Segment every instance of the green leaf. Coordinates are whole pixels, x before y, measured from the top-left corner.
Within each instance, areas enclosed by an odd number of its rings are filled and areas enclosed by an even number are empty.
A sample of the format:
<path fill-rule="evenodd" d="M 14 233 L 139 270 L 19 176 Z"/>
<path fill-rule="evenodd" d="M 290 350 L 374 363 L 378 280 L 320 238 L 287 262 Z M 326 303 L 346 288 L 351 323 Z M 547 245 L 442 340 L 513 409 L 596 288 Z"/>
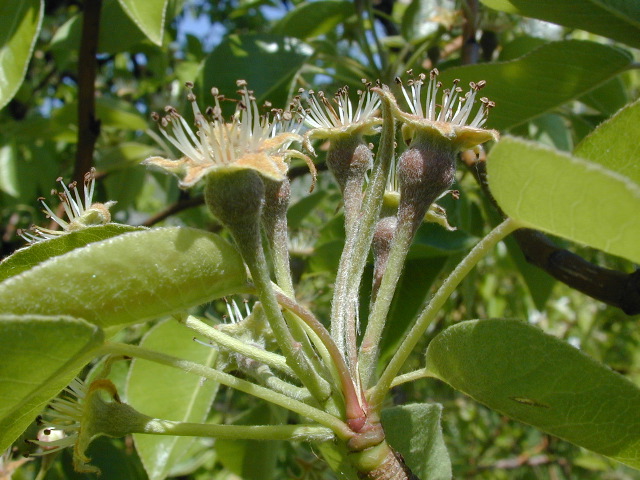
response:
<path fill-rule="evenodd" d="M 197 437 L 183 456 L 180 462 L 176 464 L 169 474 L 169 477 L 186 477 L 192 474 L 197 470 L 213 465 L 217 457 L 217 453 L 211 444 L 212 442 L 210 438 Z"/>
<path fill-rule="evenodd" d="M 91 465 L 95 466 L 101 470 L 100 476 L 74 471 L 73 458 L 70 449 L 63 452 L 62 467 L 64 474 L 60 472 L 58 478 L 52 475 L 56 468 L 51 469 L 46 476 L 47 480 L 88 480 L 97 478 L 112 479 L 143 480 L 148 480 L 139 458 L 131 450 L 125 439 L 116 439 L 105 437 L 99 437 L 91 442 L 86 453 L 91 460 Z"/>
<path fill-rule="evenodd" d="M 496 102 L 496 107 L 491 112 L 487 123 L 489 127 L 501 130 L 515 126 L 556 108 L 565 103 L 581 96 L 623 71 L 631 64 L 632 58 L 627 52 L 618 48 L 588 41 L 571 40 L 548 43 L 513 61 L 482 64 L 451 68 L 441 74 L 439 78 L 447 88 L 455 78 L 462 79 L 462 85 L 472 81 L 486 80 L 487 84 L 481 94 Z"/>
<path fill-rule="evenodd" d="M 18 250 L 0 262 L 0 282 L 8 278 L 19 274 L 32 268 L 50 258 L 64 254 L 73 250 L 95 242 L 133 231 L 147 230 L 143 227 L 138 227 L 116 224 L 110 224 L 101 226 L 95 226 L 69 233 L 56 238 L 30 245 Z"/>
<path fill-rule="evenodd" d="M 459 390 L 499 412 L 593 451 L 612 458 L 635 468 L 640 468 L 640 389 L 625 378 L 587 356 L 577 349 L 527 323 L 513 320 L 473 320 L 455 325 L 440 333 L 430 344 L 427 350 L 427 367 L 432 374 Z"/>
<path fill-rule="evenodd" d="M 148 180 L 146 169 L 138 167 L 113 171 L 104 179 L 103 184 L 106 191 L 106 197 L 117 202 L 112 211 L 124 210 L 125 211 L 132 207 L 136 206 L 135 202 L 144 195 L 143 190 L 145 186 L 145 181 Z"/>
<path fill-rule="evenodd" d="M 432 20 L 432 18 L 436 17 L 443 9 L 442 5 L 436 4 L 428 0 L 411 0 L 402 16 L 401 27 L 402 36 L 409 41 L 412 42 L 436 33 L 440 27 L 440 23 Z"/>
<path fill-rule="evenodd" d="M 338 25 L 344 22 L 355 13 L 354 4 L 349 1 L 321 0 L 320 1 L 306 2 L 298 5 L 273 26 L 273 33 L 285 36 L 303 39 L 311 39 L 329 33 Z"/>
<path fill-rule="evenodd" d="M 640 215 L 640 186 L 627 178 L 597 164 L 541 147 L 537 144 L 508 137 L 496 144 L 487 158 L 488 181 L 492 192 L 498 203 L 508 216 L 528 227 L 544 231 L 609 252 L 640 264 Z"/>
<path fill-rule="evenodd" d="M 145 35 L 123 9 L 117 0 L 103 0 L 101 11 L 101 26 L 99 30 L 98 53 L 116 54 L 122 52 L 128 52 L 132 53 L 139 50 L 138 46 L 146 39 Z M 70 19 L 57 30 L 51 42 L 50 47 L 56 58 L 57 62 L 63 65 L 73 61 L 78 49 L 81 37 L 82 23 L 82 15 L 78 14 Z M 117 25 L 117 34 L 110 26 Z"/>
<path fill-rule="evenodd" d="M 315 446 L 321 454 L 324 459 L 334 472 L 338 473 L 340 480 L 358 480 L 359 477 L 357 472 L 348 457 L 349 453 L 346 447 L 343 443 L 325 442 Z"/>
<path fill-rule="evenodd" d="M 128 403 L 135 408 L 152 417 L 177 421 L 201 423 L 205 422 L 209 409 L 218 390 L 219 384 L 179 370 L 144 360 L 136 359 L 132 362 L 127 382 L 126 394 Z M 197 344 L 193 340 L 193 332 L 174 320 L 168 320 L 160 323 L 150 330 L 141 341 L 140 346 L 208 366 L 214 366 L 218 350 Z M 134 434 L 135 445 L 150 480 L 161 480 L 167 477 L 172 468 L 181 460 L 195 439 L 191 437 L 159 436 L 154 435 Z"/>
<path fill-rule="evenodd" d="M 530 131 L 536 129 L 529 136 L 531 139 L 563 151 L 569 151 L 573 148 L 571 132 L 567 127 L 565 118 L 559 114 L 551 113 L 546 113 L 534 119 L 529 126 L 534 128 L 529 129 Z"/>
<path fill-rule="evenodd" d="M 103 334 L 101 329 L 82 320 L 63 316 L 15 315 L 0 315 L 0 337 L 2 341 L 2 359 L 0 366 L 0 451 L 5 451 L 10 445 L 28 426 L 42 410 L 49 400 L 67 386 L 82 366 L 90 360 L 92 354 L 103 342 Z"/>
<path fill-rule="evenodd" d="M 119 2 L 115 0 L 104 0 L 102 5 L 101 14 L 101 27 L 99 31 L 98 52 L 113 54 L 123 52 L 131 52 L 134 46 L 139 44 L 145 40 L 145 35 L 141 30 L 124 10 Z M 81 22 L 77 21 L 77 36 L 72 48 L 78 48 L 79 43 L 81 36 Z M 117 25 L 117 30 L 108 27 Z"/>
<path fill-rule="evenodd" d="M 246 80 L 250 89 L 254 90 L 258 105 L 268 100 L 277 108 L 283 108 L 289 94 L 288 85 L 294 75 L 302 66 L 312 52 L 312 48 L 297 39 L 268 34 L 249 34 L 245 35 L 229 35 L 219 44 L 205 60 L 202 80 L 199 87 L 203 93 L 215 86 L 224 94 L 234 99 L 237 88 L 236 82 L 239 78 Z"/>
<path fill-rule="evenodd" d="M 165 13 L 168 0 L 118 0 L 122 8 L 144 34 L 155 44 L 161 47 L 163 37 L 165 17 Z"/>
<path fill-rule="evenodd" d="M 499 53 L 499 61 L 505 61 L 514 60 L 550 42 L 549 41 L 541 38 L 522 35 L 519 35 L 502 47 Z"/>
<path fill-rule="evenodd" d="M 217 440 L 216 447 L 218 458 L 224 467 L 244 480 L 271 480 L 275 478 L 276 468 L 278 461 L 279 452 L 282 452 L 284 442 L 280 441 L 232 440 Z M 286 415 L 281 409 L 277 409 L 268 404 L 263 403 L 243 414 L 231 423 L 235 425 L 264 425 L 281 424 L 286 422 Z"/>
<path fill-rule="evenodd" d="M 100 97 L 96 99 L 96 116 L 101 122 L 101 127 L 110 127 L 129 130 L 146 130 L 149 126 L 147 121 L 130 103 L 112 98 Z M 53 119 L 60 124 L 73 125 L 77 124 L 77 102 L 69 102 L 64 107 L 55 110 L 52 114 Z"/>
<path fill-rule="evenodd" d="M 629 100 L 627 89 L 624 82 L 620 76 L 610 80 L 598 87 L 579 99 L 579 101 L 599 112 L 607 116 L 611 116 L 626 105 Z"/>
<path fill-rule="evenodd" d="M 49 259 L 35 267 L 0 283 L 0 313 L 69 315 L 83 319 L 100 326 L 110 326 L 141 322 L 187 309 L 210 300 L 235 293 L 244 288 L 246 280 L 245 268 L 237 249 L 216 235 L 190 228 L 172 227 L 128 233 L 88 245 Z"/>
<path fill-rule="evenodd" d="M 104 126 L 110 126 L 118 128 L 133 130 L 146 130 L 149 126 L 148 121 L 128 102 L 120 101 L 112 98 L 100 97 L 96 99 L 96 115 L 103 122 Z"/>
<path fill-rule="evenodd" d="M 9 138 L 16 143 L 26 143 L 33 147 L 40 144 L 44 140 L 64 140 L 78 134 L 71 129 L 71 125 L 61 125 L 52 118 L 45 118 L 37 116 L 32 116 L 18 121 L 11 121 L 3 122 L 0 127 L 5 138 Z"/>
<path fill-rule="evenodd" d="M 478 239 L 461 230 L 448 231 L 439 225 L 432 223 L 423 223 L 418 230 L 413 244 L 407 256 L 408 259 L 420 259 L 432 257 L 439 257 L 470 249 L 476 243 Z"/>
<path fill-rule="evenodd" d="M 44 14 L 44 0 L 23 0 L 19 1 L 8 1 L 0 3 L 0 109 L 4 107 L 15 95 L 22 83 L 41 27 Z"/>
<path fill-rule="evenodd" d="M 344 241 L 338 240 L 332 240 L 315 247 L 312 254 L 309 259 L 309 266 L 312 272 L 330 272 L 334 276 L 339 264 L 341 254 L 344 247 Z"/>
<path fill-rule="evenodd" d="M 17 153 L 14 145 L 8 144 L 0 147 L 0 191 L 3 192 L 12 197 L 17 198 L 22 196 L 20 190 L 20 180 L 18 172 L 19 167 L 18 165 L 19 161 Z"/>
<path fill-rule="evenodd" d="M 141 160 L 158 153 L 158 147 L 135 142 L 124 142 L 102 151 L 96 164 L 98 169 L 102 172 L 110 172 L 141 164 Z"/>
<path fill-rule="evenodd" d="M 581 29 L 616 40 L 640 49 L 640 3 L 635 0 L 565 0 L 561 1 L 549 0 L 481 0 L 484 4 L 493 9 L 539 19 L 569 27 Z"/>
<path fill-rule="evenodd" d="M 418 478 L 433 480 L 450 480 L 452 476 L 451 464 L 442 433 L 441 423 L 442 404 L 411 404 L 384 409 L 381 418 L 388 443 L 403 456 L 406 463 Z"/>
<path fill-rule="evenodd" d="M 575 148 L 574 155 L 599 164 L 626 177 L 640 186 L 640 145 L 637 140 L 640 136 L 640 99 L 624 108 L 611 118 L 599 126 Z"/>

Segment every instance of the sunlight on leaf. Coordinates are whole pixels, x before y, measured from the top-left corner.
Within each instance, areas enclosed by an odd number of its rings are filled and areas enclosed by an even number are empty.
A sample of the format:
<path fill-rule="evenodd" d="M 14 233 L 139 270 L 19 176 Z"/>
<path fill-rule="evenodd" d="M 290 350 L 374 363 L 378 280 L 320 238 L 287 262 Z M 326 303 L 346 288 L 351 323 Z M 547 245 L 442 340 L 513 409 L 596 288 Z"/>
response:
<path fill-rule="evenodd" d="M 529 324 L 515 320 L 475 320 L 459 323 L 443 331 L 430 344 L 426 352 L 427 368 L 433 375 L 484 404 L 504 414 L 576 444 L 636 468 L 640 468 L 640 389 L 631 382 L 573 347 Z"/>
<path fill-rule="evenodd" d="M 238 253 L 233 246 L 216 235 L 195 229 L 174 227 L 131 232 L 85 246 L 47 260 L 33 268 L 0 283 L 0 313 L 26 314 L 31 313 L 69 315 L 81 318 L 100 326 L 110 326 L 141 322 L 187 309 L 219 297 L 235 293 L 245 287 L 246 277 L 244 265 Z"/>
<path fill-rule="evenodd" d="M 151 41 L 157 45 L 162 45 L 166 8 L 168 0 L 119 0 L 121 7 L 140 29 Z"/>
<path fill-rule="evenodd" d="M 29 425 L 41 411 L 50 399 L 59 393 L 77 375 L 79 370 L 91 359 L 92 353 L 103 343 L 103 334 L 101 329 L 82 320 L 65 316 L 15 315 L 0 315 L 0 337 L 2 341 L 2 359 L 0 366 L 0 451 L 4 451 Z"/>
<path fill-rule="evenodd" d="M 570 239 L 640 263 L 640 214 L 640 186 L 624 176 L 606 169 L 597 164 L 552 150 L 530 142 L 508 137 L 496 144 L 487 158 L 488 183 L 498 203 L 507 215 L 527 226 Z"/>
<path fill-rule="evenodd" d="M 638 140 L 640 136 L 640 100 L 637 101 L 623 108 L 611 118 L 600 125 L 575 148 L 574 155 L 599 164 L 628 178 L 640 186 L 640 144 Z"/>
<path fill-rule="evenodd" d="M 488 127 L 500 130 L 516 126 L 583 95 L 626 69 L 633 60 L 629 53 L 619 48 L 588 41 L 569 40 L 548 43 L 523 56 L 511 61 L 480 64 L 447 69 L 439 77 L 444 85 L 450 85 L 455 78 L 461 79 L 463 84 L 473 81 L 485 80 L 487 84 L 481 93 L 497 104 L 491 112 L 487 122 Z"/>
<path fill-rule="evenodd" d="M 115 224 L 88 227 L 82 230 L 74 231 L 46 241 L 24 246 L 0 262 L 0 282 L 8 278 L 28 270 L 50 258 L 61 255 L 83 246 L 115 236 L 134 231 L 144 230 L 144 227 L 137 227 Z"/>
<path fill-rule="evenodd" d="M 4 107 L 15 95 L 23 81 L 40 29 L 44 15 L 44 0 L 23 0 L 19 1 L 8 1 L 0 3 L 0 109 Z"/>
<path fill-rule="evenodd" d="M 640 49 L 640 3 L 635 0 L 564 0 L 560 1 L 552 0 L 480 0 L 488 7 L 506 12 L 535 18 L 573 28 L 578 28 L 622 42 Z"/>

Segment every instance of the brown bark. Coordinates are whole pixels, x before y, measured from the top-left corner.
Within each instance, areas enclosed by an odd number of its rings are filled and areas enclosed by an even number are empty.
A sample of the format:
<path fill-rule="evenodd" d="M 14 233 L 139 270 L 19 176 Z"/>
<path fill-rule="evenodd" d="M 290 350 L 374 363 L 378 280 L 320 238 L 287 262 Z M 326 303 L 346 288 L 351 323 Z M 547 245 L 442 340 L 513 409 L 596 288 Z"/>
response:
<path fill-rule="evenodd" d="M 374 470 L 364 473 L 359 473 L 359 478 L 366 480 L 420 480 L 409 468 L 404 462 L 404 460 L 400 454 L 390 449 L 390 450 L 380 466 Z"/>
<path fill-rule="evenodd" d="M 74 180 L 82 184 L 85 175 L 93 165 L 93 155 L 96 141 L 100 132 L 100 123 L 95 114 L 95 85 L 97 66 L 96 56 L 98 45 L 98 40 L 102 0 L 85 0 L 84 4 L 82 32 L 78 63 L 78 137 L 74 173 Z"/>

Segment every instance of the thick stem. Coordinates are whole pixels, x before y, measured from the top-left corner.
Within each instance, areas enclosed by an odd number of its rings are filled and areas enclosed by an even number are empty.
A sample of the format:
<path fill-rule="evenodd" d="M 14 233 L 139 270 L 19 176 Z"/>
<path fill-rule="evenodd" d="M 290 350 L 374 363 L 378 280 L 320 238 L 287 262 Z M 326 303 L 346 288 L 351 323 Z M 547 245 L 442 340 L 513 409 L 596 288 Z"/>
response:
<path fill-rule="evenodd" d="M 397 226 L 386 267 L 381 284 L 375 299 L 361 346 L 359 360 L 362 383 L 365 388 L 369 387 L 374 373 L 379 351 L 380 339 L 397 285 L 400 278 L 406 257 L 416 232 L 433 201 L 447 189 L 454 180 L 455 170 L 455 149 L 449 140 L 439 138 L 430 132 L 424 133 L 419 131 L 409 147 L 402 155 L 398 162 L 397 174 L 400 188 L 400 198 L 397 219 Z"/>
<path fill-rule="evenodd" d="M 398 223 L 386 268 L 372 308 L 360 348 L 358 359 L 362 385 L 365 389 L 369 387 L 373 377 L 380 347 L 380 340 L 386 320 L 403 267 L 405 259 L 413 239 L 413 231 L 412 222 Z"/>
<path fill-rule="evenodd" d="M 480 47 L 476 39 L 477 29 L 479 22 L 479 4 L 478 0 L 465 0 L 465 4 L 462 9 L 465 19 L 463 26 L 463 43 L 461 61 L 463 65 L 469 65 L 478 63 Z"/>
<path fill-rule="evenodd" d="M 278 343 L 283 352 L 288 364 L 321 405 L 332 395 L 329 384 L 313 369 L 309 365 L 299 342 L 295 341 L 286 323 L 277 301 L 274 289 L 272 287 L 267 265 L 259 235 L 259 228 L 255 233 L 249 234 L 245 231 L 234 233 L 234 237 L 248 266 L 255 285 L 259 293 L 259 297 Z"/>
<path fill-rule="evenodd" d="M 331 389 L 329 383 L 321 377 L 317 371 L 311 368 L 302 349 L 302 344 L 294 339 L 278 305 L 270 277 L 269 269 L 264 252 L 261 235 L 261 227 L 262 207 L 265 195 L 265 185 L 259 174 L 251 169 L 231 172 L 215 172 L 208 175 L 205 191 L 205 200 L 212 213 L 229 229 L 242 256 L 249 269 L 261 303 L 277 342 L 287 360 L 288 364 L 321 405 L 331 396 Z"/>
<path fill-rule="evenodd" d="M 381 96 L 383 119 L 382 132 L 376 160 L 373 171 L 373 178 L 366 192 L 362 205 L 359 221 L 359 227 L 355 236 L 346 242 L 340 261 L 335 284 L 331 316 L 331 330 L 332 336 L 341 352 L 347 352 L 345 342 L 347 325 L 351 324 L 349 317 L 355 315 L 359 290 L 374 232 L 381 208 L 385 188 L 395 149 L 395 122 L 390 110 L 389 101 L 386 96 Z"/>
<path fill-rule="evenodd" d="M 295 301 L 283 295 L 277 295 L 279 303 L 297 315 L 300 318 L 309 326 L 319 338 L 329 353 L 340 383 L 342 392 L 345 400 L 345 405 L 347 421 L 357 430 L 360 422 L 364 419 L 365 414 L 360 404 L 360 399 L 345 361 L 341 353 L 322 324 L 314 317 L 312 313 L 305 309 Z"/>
<path fill-rule="evenodd" d="M 405 463 L 401 456 L 396 452 L 384 441 L 378 445 L 356 453 L 351 455 L 351 460 L 358 471 L 358 478 L 365 480 L 420 480 L 410 469 Z"/>
<path fill-rule="evenodd" d="M 370 391 L 368 397 L 369 403 L 373 412 L 381 411 L 383 401 L 390 388 L 397 374 L 417 344 L 424 333 L 455 289 L 481 259 L 501 240 L 515 230 L 521 226 L 511 219 L 507 219 L 493 230 L 476 245 L 458 265 L 438 290 L 427 306 L 418 317 L 415 324 L 405 338 L 387 366 L 378 382 Z"/>
<path fill-rule="evenodd" d="M 102 0 L 85 0 L 84 5 L 82 28 L 82 39 L 79 49 L 78 76 L 78 138 L 74 171 L 74 180 L 82 184 L 85 173 L 90 171 L 93 164 L 93 156 L 95 144 L 100 132 L 100 121 L 96 118 L 95 107 L 95 85 L 97 66 L 96 54 L 97 52 Z"/>
<path fill-rule="evenodd" d="M 290 199 L 290 181 L 285 178 L 282 182 L 265 181 L 265 202 L 262 213 L 262 223 L 270 246 L 277 285 L 289 296 L 294 297 L 294 289 L 291 275 L 288 236 L 287 212 Z M 301 344 L 302 351 L 307 361 L 312 367 L 315 372 L 321 372 L 323 368 L 299 319 L 294 316 L 285 314 L 285 318 L 294 339 Z"/>
<path fill-rule="evenodd" d="M 294 292 L 290 268 L 290 262 L 288 246 L 288 228 L 286 215 L 290 196 L 290 183 L 288 179 L 285 179 L 281 182 L 265 181 L 265 204 L 263 210 L 262 220 L 264 228 L 272 253 L 276 282 L 281 289 L 289 296 L 293 296 Z"/>
<path fill-rule="evenodd" d="M 343 422 L 334 416 L 316 408 L 266 388 L 200 364 L 132 345 L 107 342 L 102 348 L 102 353 L 106 354 L 123 355 L 135 358 L 139 358 L 182 370 L 202 377 L 207 378 L 279 406 L 311 419 L 322 425 L 333 430 L 338 437 L 344 440 L 349 440 L 353 435 L 352 430 Z"/>

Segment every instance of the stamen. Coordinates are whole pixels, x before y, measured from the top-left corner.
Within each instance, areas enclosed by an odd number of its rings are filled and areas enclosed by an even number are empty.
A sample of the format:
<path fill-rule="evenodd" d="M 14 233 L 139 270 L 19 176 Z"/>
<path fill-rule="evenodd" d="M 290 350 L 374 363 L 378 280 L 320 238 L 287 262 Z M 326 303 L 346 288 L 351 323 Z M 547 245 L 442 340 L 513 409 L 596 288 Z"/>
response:
<path fill-rule="evenodd" d="M 421 99 L 422 87 L 427 77 L 423 72 L 415 78 L 411 77 L 407 81 L 405 86 L 400 78 L 396 77 L 395 81 L 399 84 L 409 110 L 411 114 L 430 121 L 448 123 L 459 126 L 465 126 L 473 109 L 477 92 L 486 86 L 486 81 L 470 82 L 470 90 L 463 94 L 463 89 L 459 87 L 460 79 L 454 79 L 452 89 L 444 89 L 441 100 L 441 104 L 438 103 L 437 95 L 442 83 L 437 81 L 439 71 L 434 68 L 429 74 L 429 81 L 423 111 Z M 485 100 L 469 126 L 479 127 L 486 121 L 488 111 L 487 104 Z M 413 72 L 410 70 L 406 72 L 411 76 Z"/>
<path fill-rule="evenodd" d="M 303 120 L 311 129 L 326 129 L 341 128 L 367 122 L 379 107 L 380 101 L 373 93 L 368 90 L 364 91 L 358 90 L 358 102 L 355 107 L 349 96 L 349 88 L 345 86 L 339 89 L 333 98 L 333 104 L 326 98 L 325 93 L 321 91 L 316 94 L 313 90 L 309 90 L 306 99 L 309 109 L 304 110 L 305 114 Z M 368 85 L 367 81 L 362 82 Z"/>

